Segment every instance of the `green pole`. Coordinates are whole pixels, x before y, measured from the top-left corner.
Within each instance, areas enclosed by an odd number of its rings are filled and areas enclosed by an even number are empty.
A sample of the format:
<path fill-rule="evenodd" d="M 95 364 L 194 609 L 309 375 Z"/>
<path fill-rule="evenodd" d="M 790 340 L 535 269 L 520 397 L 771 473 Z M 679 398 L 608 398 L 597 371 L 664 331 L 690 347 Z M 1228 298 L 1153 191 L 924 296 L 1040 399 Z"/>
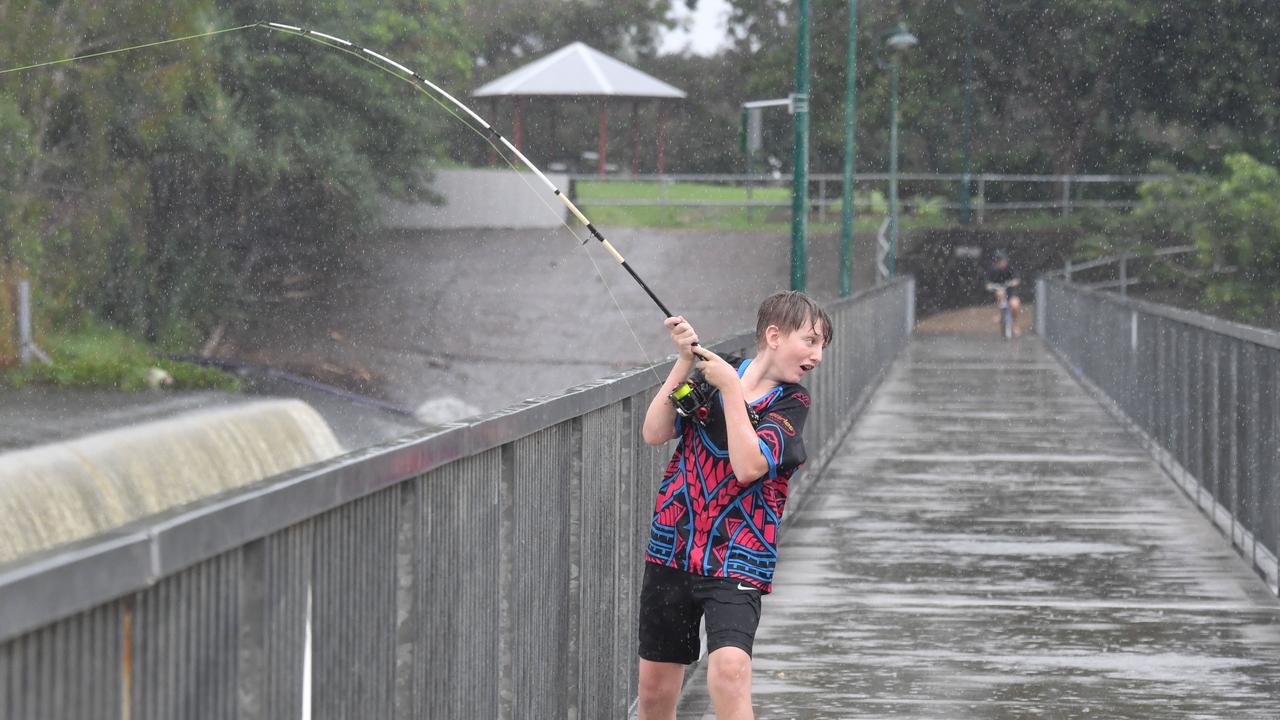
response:
<path fill-rule="evenodd" d="M 792 217 L 791 290 L 805 291 L 806 275 L 807 171 L 808 153 L 809 59 L 809 0 L 798 0 L 796 79 L 793 102 L 794 124 L 793 192 Z"/>
<path fill-rule="evenodd" d="M 890 200 L 890 225 L 888 229 L 889 246 L 887 251 L 886 264 L 889 279 L 895 276 L 896 255 L 897 251 L 898 217 L 898 122 L 899 115 L 898 104 L 899 68 L 897 62 L 890 64 L 891 78 L 891 126 L 890 149 Z"/>
<path fill-rule="evenodd" d="M 852 270 L 854 210 L 854 179 L 856 112 L 856 62 L 857 40 L 857 0 L 849 0 L 849 25 L 846 76 L 845 129 L 845 148 L 843 174 L 842 219 L 840 283 L 840 296 L 845 297 L 852 293 Z"/>
<path fill-rule="evenodd" d="M 957 4 L 957 8 L 964 18 L 965 28 L 964 95 L 963 120 L 963 160 L 964 164 L 961 194 L 961 225 L 969 225 L 972 217 L 971 189 L 972 159 L 973 89 L 973 22 L 971 13 Z"/>

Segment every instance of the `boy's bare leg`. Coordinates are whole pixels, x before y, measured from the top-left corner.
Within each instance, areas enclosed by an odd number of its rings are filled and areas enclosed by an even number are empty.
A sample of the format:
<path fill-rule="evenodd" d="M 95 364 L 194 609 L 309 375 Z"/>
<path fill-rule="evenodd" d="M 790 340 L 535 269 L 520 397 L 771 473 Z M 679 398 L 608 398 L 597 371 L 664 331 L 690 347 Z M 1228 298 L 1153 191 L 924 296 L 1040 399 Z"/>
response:
<path fill-rule="evenodd" d="M 676 707 L 683 680 L 685 666 L 677 663 L 669 663 L 657 662 L 639 659 L 639 681 L 638 716 L 639 720 L 674 720 L 676 716 Z"/>
<path fill-rule="evenodd" d="M 751 703 L 751 657 L 740 648 L 730 646 L 719 648 L 710 653 L 707 677 L 709 694 L 718 720 L 752 720 L 754 716 Z"/>

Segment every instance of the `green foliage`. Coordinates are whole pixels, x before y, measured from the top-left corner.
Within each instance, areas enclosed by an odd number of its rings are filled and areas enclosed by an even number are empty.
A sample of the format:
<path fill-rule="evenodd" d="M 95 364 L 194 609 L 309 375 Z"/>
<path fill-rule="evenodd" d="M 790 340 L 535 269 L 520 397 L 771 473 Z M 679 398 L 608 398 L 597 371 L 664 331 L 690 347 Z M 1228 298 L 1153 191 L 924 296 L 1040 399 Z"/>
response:
<path fill-rule="evenodd" d="M 148 389 L 147 376 L 154 367 L 168 372 L 173 381 L 171 389 L 214 389 L 232 392 L 240 391 L 240 383 L 234 376 L 195 364 L 154 357 L 150 354 L 146 345 L 117 330 L 95 325 L 89 325 L 72 334 L 51 336 L 41 341 L 54 361 L 52 367 L 37 363 L 0 375 L 0 384 L 19 386 L 32 384 L 131 391 Z"/>
<path fill-rule="evenodd" d="M 420 175 L 447 151 L 441 128 L 454 121 L 411 87 L 354 58 L 299 37 L 253 28 L 214 37 L 0 76 L 0 252 L 17 257 L 33 274 L 44 320 L 58 324 L 94 316 L 166 349 L 190 349 L 221 324 L 246 318 L 265 287 L 287 273 L 320 272 L 352 262 L 360 250 L 353 239 L 378 216 L 380 197 L 422 197 Z M 377 48 L 448 86 L 470 73 L 471 35 L 461 21 L 460 0 L 402 0 L 370 4 L 188 0 L 159 4 L 137 0 L 110 4 L 52 0 L 15 9 L 0 3 L 0 41 L 14 62 L 47 60 L 271 19 L 319 28 Z"/>
<path fill-rule="evenodd" d="M 944 206 L 948 199 L 941 196 L 919 196 L 912 199 L 913 204 L 911 211 L 913 215 L 922 218 L 941 218 L 945 212 Z"/>
<path fill-rule="evenodd" d="M 1189 239 L 1195 246 L 1203 280 L 1202 303 L 1210 310 L 1247 322 L 1263 322 L 1280 314 L 1280 169 L 1238 152 L 1224 158 L 1226 173 L 1220 177 L 1181 175 L 1171 182 L 1144 184 L 1140 189 L 1142 204 L 1134 213 L 1134 222 L 1169 237 Z"/>
<path fill-rule="evenodd" d="M 790 187 L 775 186 L 748 188 L 721 184 L 677 182 L 578 181 L 575 201 L 595 223 L 602 226 L 645 227 L 678 227 L 706 229 L 787 231 L 790 226 Z M 914 229 L 944 226 L 947 221 L 940 207 L 945 199 L 934 196 L 917 196 L 909 199 L 916 207 L 901 219 L 904 228 Z M 876 231 L 887 212 L 887 200 L 882 192 L 874 190 L 867 192 L 856 192 L 854 199 L 857 210 L 855 225 L 858 230 Z M 810 225 L 815 231 L 828 231 L 838 226 L 842 203 L 838 199 L 824 210 L 830 222 L 823 224 L 812 218 Z M 615 199 L 633 201 L 648 200 L 652 205 L 600 205 L 592 202 Z M 768 201 L 779 205 L 749 208 L 742 204 L 748 201 Z"/>
<path fill-rule="evenodd" d="M 1142 172 L 1152 160 L 1165 159 L 1192 171 L 1214 167 L 1223 153 L 1240 149 L 1261 157 L 1277 157 L 1280 143 L 1280 64 L 1267 61 L 1280 41 L 1280 22 L 1273 4 L 1259 0 L 1221 0 L 1208 12 L 1189 12 L 1184 4 L 1155 0 L 908 0 L 892 3 L 859 2 L 857 77 L 857 167 L 877 171 L 888 166 L 889 74 L 876 64 L 884 55 L 882 34 L 902 19 L 920 42 L 901 57 L 901 167 L 912 172 L 961 172 L 963 148 L 965 26 L 972 20 L 974 80 L 973 168 L 977 171 L 1048 173 Z M 716 124 L 732 134 L 740 100 L 785 96 L 794 86 L 796 4 L 790 0 L 730 0 L 734 47 L 727 53 L 733 72 L 715 75 L 736 101 Z M 848 0 L 811 0 L 811 157 L 816 171 L 837 171 L 842 157 Z M 711 159 L 737 138 L 704 133 L 702 157 Z M 789 138 L 780 133 L 773 153 L 787 162 Z M 1009 189 L 988 187 L 988 200 L 1033 199 L 997 195 Z"/>

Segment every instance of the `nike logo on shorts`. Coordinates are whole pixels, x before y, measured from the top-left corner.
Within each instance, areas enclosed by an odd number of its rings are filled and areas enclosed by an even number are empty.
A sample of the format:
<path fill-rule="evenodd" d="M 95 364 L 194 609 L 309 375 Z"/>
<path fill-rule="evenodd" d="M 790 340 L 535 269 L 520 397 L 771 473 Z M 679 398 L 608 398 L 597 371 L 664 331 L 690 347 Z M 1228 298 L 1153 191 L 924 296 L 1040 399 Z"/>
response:
<path fill-rule="evenodd" d="M 746 586 L 741 583 L 737 584 L 737 589 L 740 590 L 753 591 L 757 591 L 758 589 L 754 587 L 750 586 Z"/>

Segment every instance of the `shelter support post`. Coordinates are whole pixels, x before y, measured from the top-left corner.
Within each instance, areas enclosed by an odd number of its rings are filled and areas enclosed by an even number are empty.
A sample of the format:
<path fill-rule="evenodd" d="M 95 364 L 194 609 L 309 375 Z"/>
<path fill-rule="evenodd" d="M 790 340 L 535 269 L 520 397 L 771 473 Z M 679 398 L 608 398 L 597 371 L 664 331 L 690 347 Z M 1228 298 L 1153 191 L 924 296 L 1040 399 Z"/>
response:
<path fill-rule="evenodd" d="M 514 143 L 516 148 L 522 152 L 524 149 L 523 145 L 522 98 L 516 97 L 514 100 Z"/>
<path fill-rule="evenodd" d="M 657 175 L 663 175 L 665 168 L 665 138 L 666 108 L 665 104 L 659 101 L 658 106 L 658 131 L 657 164 Z"/>
<path fill-rule="evenodd" d="M 633 99 L 631 106 L 631 162 L 630 164 L 632 176 L 638 174 L 638 154 L 639 142 L 638 119 L 639 103 Z"/>
<path fill-rule="evenodd" d="M 608 122 L 608 109 L 607 102 L 603 102 L 601 106 L 599 117 L 598 169 L 597 167 L 598 175 L 604 175 L 606 171 Z"/>
<path fill-rule="evenodd" d="M 491 141 L 489 144 L 489 165 L 492 167 L 497 165 L 497 148 Z M 496 97 L 491 99 L 490 107 L 491 107 L 490 117 L 497 117 L 498 113 L 498 100 Z"/>

